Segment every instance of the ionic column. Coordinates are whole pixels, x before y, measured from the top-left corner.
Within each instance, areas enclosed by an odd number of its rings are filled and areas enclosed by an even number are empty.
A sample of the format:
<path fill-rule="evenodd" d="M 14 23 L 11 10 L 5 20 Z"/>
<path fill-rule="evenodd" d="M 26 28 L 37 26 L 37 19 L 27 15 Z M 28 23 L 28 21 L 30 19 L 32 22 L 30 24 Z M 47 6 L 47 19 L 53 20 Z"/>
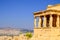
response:
<path fill-rule="evenodd" d="M 34 17 L 34 28 L 36 28 L 36 17 Z"/>
<path fill-rule="evenodd" d="M 56 26 L 59 27 L 59 15 L 57 15 L 57 19 Z"/>
<path fill-rule="evenodd" d="M 41 17 L 39 17 L 38 27 L 41 28 Z"/>
<path fill-rule="evenodd" d="M 46 16 L 44 16 L 43 27 L 46 27 Z"/>
<path fill-rule="evenodd" d="M 49 23 L 50 27 L 52 27 L 52 23 L 53 19 L 51 14 L 50 16 L 50 20 Z"/>

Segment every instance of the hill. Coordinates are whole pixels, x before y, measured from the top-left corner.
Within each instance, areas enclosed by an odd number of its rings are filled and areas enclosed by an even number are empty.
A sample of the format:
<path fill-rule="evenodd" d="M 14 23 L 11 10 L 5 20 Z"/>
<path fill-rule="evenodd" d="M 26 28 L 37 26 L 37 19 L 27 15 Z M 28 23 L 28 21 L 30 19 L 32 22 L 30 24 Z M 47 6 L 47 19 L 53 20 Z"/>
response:
<path fill-rule="evenodd" d="M 19 35 L 21 33 L 32 32 L 34 31 L 32 30 L 25 29 L 19 28 L 12 28 L 8 27 L 6 28 L 0 28 L 0 36 L 4 35 L 8 35 L 12 36 L 15 35 Z"/>

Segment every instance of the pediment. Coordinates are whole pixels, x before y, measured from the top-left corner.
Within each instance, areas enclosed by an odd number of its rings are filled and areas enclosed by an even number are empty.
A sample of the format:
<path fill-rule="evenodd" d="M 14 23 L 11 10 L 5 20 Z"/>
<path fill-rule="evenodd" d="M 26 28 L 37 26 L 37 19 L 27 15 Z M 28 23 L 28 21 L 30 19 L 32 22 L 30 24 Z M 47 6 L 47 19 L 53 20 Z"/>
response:
<path fill-rule="evenodd" d="M 48 5 L 47 10 L 51 10 L 49 9 L 56 10 L 60 10 L 60 4 L 55 4 L 57 5 Z"/>

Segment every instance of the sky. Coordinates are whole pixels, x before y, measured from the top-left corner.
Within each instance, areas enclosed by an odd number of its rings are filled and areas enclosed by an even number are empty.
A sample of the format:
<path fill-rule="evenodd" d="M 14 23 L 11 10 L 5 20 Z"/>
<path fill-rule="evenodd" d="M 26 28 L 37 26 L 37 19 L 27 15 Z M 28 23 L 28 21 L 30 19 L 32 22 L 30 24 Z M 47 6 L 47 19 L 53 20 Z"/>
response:
<path fill-rule="evenodd" d="M 45 10 L 49 4 L 50 5 L 59 4 L 60 2 L 60 0 L 0 0 L 0 28 L 10 27 L 13 28 L 20 28 L 29 29 L 33 29 L 34 27 L 34 17 L 33 13 L 38 11 Z"/>

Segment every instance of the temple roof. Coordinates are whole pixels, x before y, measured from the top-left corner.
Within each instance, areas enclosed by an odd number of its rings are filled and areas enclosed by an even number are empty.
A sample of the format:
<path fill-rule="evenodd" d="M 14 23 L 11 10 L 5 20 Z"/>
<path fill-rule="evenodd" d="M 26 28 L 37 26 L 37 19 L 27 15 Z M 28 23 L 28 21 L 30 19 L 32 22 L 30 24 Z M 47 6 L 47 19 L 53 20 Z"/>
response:
<path fill-rule="evenodd" d="M 60 10 L 60 4 L 55 4 L 57 5 L 48 5 L 47 10 L 53 9 L 54 10 Z"/>
<path fill-rule="evenodd" d="M 42 14 L 43 12 L 52 11 L 58 12 L 56 11 L 60 12 L 60 4 L 55 4 L 57 5 L 48 5 L 46 10 L 35 12 L 34 11 L 34 15 L 37 14 Z"/>

